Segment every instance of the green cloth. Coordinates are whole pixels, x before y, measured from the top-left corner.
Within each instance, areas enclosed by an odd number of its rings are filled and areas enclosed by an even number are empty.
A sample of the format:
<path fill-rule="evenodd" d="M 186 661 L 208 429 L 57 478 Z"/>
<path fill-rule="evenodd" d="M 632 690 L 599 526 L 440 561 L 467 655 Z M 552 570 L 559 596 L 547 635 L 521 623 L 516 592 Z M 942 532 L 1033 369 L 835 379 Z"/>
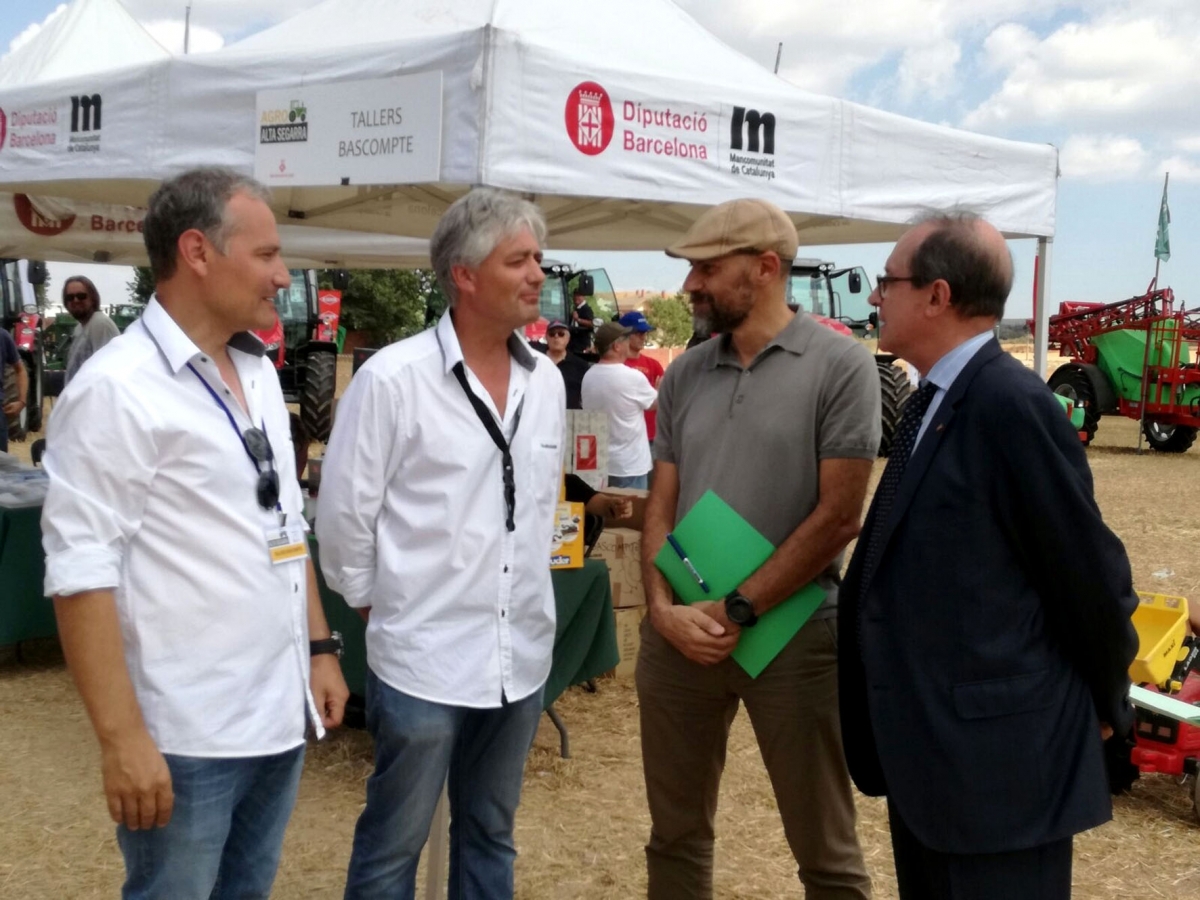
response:
<path fill-rule="evenodd" d="M 40 520 L 41 506 L 21 509 L 0 508 L 0 645 L 7 645 L 30 639 L 55 636 L 57 631 L 52 603 L 43 596 L 45 566 L 41 542 Z"/>
<path fill-rule="evenodd" d="M 556 630 L 552 665 L 544 693 L 544 708 L 554 702 L 568 686 L 586 681 L 615 667 L 619 658 L 607 565 L 601 560 L 586 560 L 582 569 L 552 571 L 556 608 Z M 328 587 L 320 570 L 317 541 L 310 535 L 310 547 L 316 569 L 322 604 L 329 626 L 342 634 L 345 646 L 341 669 L 350 691 L 361 696 L 365 695 L 366 670 L 365 624 L 357 612 L 346 605 L 341 596 Z"/>
<path fill-rule="evenodd" d="M 694 578 L 669 542 L 665 542 L 654 562 L 682 601 L 689 603 L 720 600 L 732 591 L 769 558 L 776 548 L 724 501 L 711 490 L 706 492 L 671 532 L 709 588 L 706 593 Z M 743 629 L 731 657 L 752 677 L 757 677 L 795 635 L 825 598 L 825 590 L 813 581 L 762 615 L 755 627 Z"/>
<path fill-rule="evenodd" d="M 1154 256 L 1161 261 L 1168 261 L 1170 257 L 1169 230 L 1170 217 L 1167 194 L 1168 181 L 1165 179 L 1163 196 L 1161 201 L 1157 235 Z"/>

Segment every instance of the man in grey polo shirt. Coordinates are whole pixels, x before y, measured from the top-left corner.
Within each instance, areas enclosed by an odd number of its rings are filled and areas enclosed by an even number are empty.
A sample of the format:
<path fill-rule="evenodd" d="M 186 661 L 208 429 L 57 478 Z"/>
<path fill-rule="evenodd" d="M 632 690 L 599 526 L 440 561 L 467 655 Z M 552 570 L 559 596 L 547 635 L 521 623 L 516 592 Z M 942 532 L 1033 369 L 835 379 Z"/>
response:
<path fill-rule="evenodd" d="M 645 775 L 653 825 L 647 853 L 650 899 L 711 898 L 715 811 L 729 727 L 742 701 L 751 719 L 808 900 L 870 897 L 870 885 L 855 832 L 855 811 L 842 751 L 837 704 L 836 601 L 842 550 L 859 530 L 861 510 L 879 439 L 880 401 L 875 363 L 864 347 L 787 308 L 786 283 L 799 240 L 787 215 L 766 201 L 738 199 L 706 211 L 668 254 L 692 263 L 684 285 L 696 310 L 722 336 L 690 350 L 668 368 L 660 388 L 653 488 L 645 512 L 643 555 L 648 611 L 636 673 Z M 681 606 L 652 562 L 676 523 L 710 488 L 779 549 L 724 600 Z M 756 679 L 729 658 L 741 628 L 755 627 L 758 617 L 814 579 L 827 592 L 823 605 Z"/>

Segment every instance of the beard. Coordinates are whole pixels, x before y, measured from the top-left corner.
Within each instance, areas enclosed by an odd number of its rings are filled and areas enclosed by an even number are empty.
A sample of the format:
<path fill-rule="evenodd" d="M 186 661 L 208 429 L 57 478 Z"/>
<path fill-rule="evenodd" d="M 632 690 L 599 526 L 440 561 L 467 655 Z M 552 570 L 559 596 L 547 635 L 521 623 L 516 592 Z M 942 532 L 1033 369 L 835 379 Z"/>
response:
<path fill-rule="evenodd" d="M 722 301 L 712 294 L 704 292 L 693 292 L 691 298 L 693 305 L 693 322 L 695 330 L 699 333 L 728 333 L 735 330 L 745 321 L 754 305 L 752 294 L 748 279 L 743 278 L 733 290 L 729 299 Z M 698 305 L 704 312 L 696 310 Z"/>

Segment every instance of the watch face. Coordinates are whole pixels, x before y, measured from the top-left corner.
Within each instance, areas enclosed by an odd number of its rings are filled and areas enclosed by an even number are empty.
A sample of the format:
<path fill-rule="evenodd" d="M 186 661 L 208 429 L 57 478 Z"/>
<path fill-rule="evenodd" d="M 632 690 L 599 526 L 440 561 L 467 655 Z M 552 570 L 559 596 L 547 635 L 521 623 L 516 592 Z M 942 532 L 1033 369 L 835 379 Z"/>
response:
<path fill-rule="evenodd" d="M 738 625 L 742 625 L 751 620 L 754 615 L 752 605 L 748 599 L 740 595 L 734 595 L 725 599 L 726 613 L 731 622 Z"/>

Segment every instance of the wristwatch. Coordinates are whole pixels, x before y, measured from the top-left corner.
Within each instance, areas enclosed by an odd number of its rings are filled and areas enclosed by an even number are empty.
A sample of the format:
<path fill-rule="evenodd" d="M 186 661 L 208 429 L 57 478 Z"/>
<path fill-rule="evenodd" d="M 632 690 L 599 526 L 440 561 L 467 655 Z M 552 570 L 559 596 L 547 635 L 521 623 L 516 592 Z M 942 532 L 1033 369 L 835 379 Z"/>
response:
<path fill-rule="evenodd" d="M 724 598 L 726 615 L 730 621 L 741 628 L 748 628 L 754 626 L 758 621 L 752 602 L 735 589 Z"/>
<path fill-rule="evenodd" d="M 310 641 L 310 656 L 315 656 L 325 654 L 334 654 L 339 660 L 343 657 L 344 649 L 344 644 L 342 636 L 339 632 L 333 631 L 330 637 L 325 639 Z"/>

